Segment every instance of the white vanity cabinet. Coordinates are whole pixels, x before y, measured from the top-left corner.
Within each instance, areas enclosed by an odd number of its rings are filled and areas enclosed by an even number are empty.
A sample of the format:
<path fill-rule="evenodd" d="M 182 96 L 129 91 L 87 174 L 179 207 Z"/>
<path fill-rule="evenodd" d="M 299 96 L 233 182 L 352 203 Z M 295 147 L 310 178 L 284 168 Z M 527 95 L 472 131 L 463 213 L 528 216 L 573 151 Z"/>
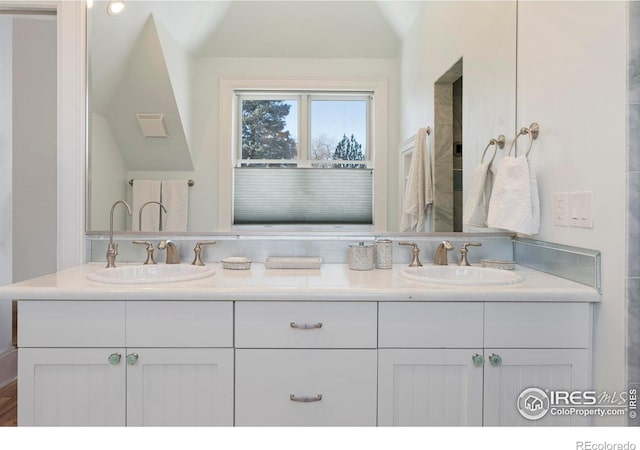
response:
<path fill-rule="evenodd" d="M 18 422 L 22 425 L 50 426 L 55 425 L 83 426 L 124 425 L 233 425 L 233 306 L 231 302 L 154 301 L 150 302 L 106 301 L 19 301 L 19 399 Z"/>
<path fill-rule="evenodd" d="M 588 425 L 588 421 L 576 415 L 547 415 L 536 421 L 527 420 L 517 410 L 517 400 L 523 390 L 534 386 L 543 390 L 577 390 L 590 388 L 592 324 L 592 304 L 587 302 L 379 301 L 238 301 L 19 300 L 19 348 L 18 419 L 19 425 L 166 426 L 373 426 Z"/>
<path fill-rule="evenodd" d="M 378 423 L 382 426 L 423 426 L 428 425 L 443 426 L 460 425 L 477 426 L 482 425 L 482 408 L 483 374 L 482 366 L 473 365 L 473 356 L 483 354 L 483 304 L 478 302 L 473 303 L 415 302 L 381 302 L 379 306 Z"/>
<path fill-rule="evenodd" d="M 377 304 L 373 302 L 237 302 L 235 335 L 236 355 L 236 426 L 376 426 L 377 320 Z"/>
<path fill-rule="evenodd" d="M 523 302 L 451 303 L 399 303 L 380 303 L 379 313 L 378 424 L 390 426 L 463 425 L 548 425 L 584 425 L 586 421 L 576 416 L 546 416 L 534 422 L 519 415 L 516 406 L 518 396 L 527 387 L 555 390 L 586 389 L 590 380 L 591 305 L 586 303 L 527 303 Z"/>
<path fill-rule="evenodd" d="M 582 390 L 590 388 L 592 313 L 591 305 L 587 303 L 556 303 L 516 302 L 510 303 L 485 303 L 484 345 L 485 349 L 484 384 L 484 426 L 508 425 L 519 426 L 550 426 L 589 425 L 588 420 L 578 415 L 553 415 L 549 413 L 535 421 L 527 420 L 517 412 L 516 400 L 523 390 L 530 387 L 537 387 L 543 390 Z"/>

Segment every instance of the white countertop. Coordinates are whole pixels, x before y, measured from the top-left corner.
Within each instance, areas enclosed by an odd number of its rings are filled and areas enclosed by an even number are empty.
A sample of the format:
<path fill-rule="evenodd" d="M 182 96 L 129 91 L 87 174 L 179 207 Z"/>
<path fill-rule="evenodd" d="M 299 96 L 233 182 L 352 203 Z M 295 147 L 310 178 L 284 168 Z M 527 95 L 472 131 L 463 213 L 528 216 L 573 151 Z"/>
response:
<path fill-rule="evenodd" d="M 518 284 L 498 286 L 466 286 L 425 283 L 406 279 L 400 276 L 400 271 L 405 268 L 405 264 L 396 265 L 389 270 L 353 271 L 345 264 L 323 264 L 320 269 L 266 269 L 262 263 L 253 263 L 250 270 L 224 270 L 220 264 L 210 264 L 215 270 L 213 277 L 181 282 L 145 284 L 109 284 L 88 280 L 86 274 L 104 268 L 104 263 L 90 263 L 14 284 L 0 287 L 0 300 L 39 300 L 43 299 L 60 300 L 240 300 L 257 301 L 261 300 L 332 301 L 474 301 L 599 302 L 602 296 L 594 288 L 517 265 L 515 270 L 524 276 L 525 280 Z"/>

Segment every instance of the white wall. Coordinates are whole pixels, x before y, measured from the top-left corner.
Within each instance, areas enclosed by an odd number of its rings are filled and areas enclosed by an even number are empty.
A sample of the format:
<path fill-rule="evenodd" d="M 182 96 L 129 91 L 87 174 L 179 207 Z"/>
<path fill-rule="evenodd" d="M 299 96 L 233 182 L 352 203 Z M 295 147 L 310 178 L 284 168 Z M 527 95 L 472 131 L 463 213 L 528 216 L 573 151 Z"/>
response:
<path fill-rule="evenodd" d="M 516 6 L 514 1 L 472 2 L 427 2 L 403 42 L 401 64 L 401 122 L 400 139 L 404 141 L 414 135 L 419 127 L 434 126 L 434 83 L 462 57 L 463 61 L 463 127 L 464 145 L 463 155 L 464 193 L 469 191 L 470 175 L 479 162 L 483 151 L 490 139 L 502 134 L 511 140 L 515 133 L 516 71 Z M 495 164 L 506 153 L 506 149 L 496 157 Z"/>
<path fill-rule="evenodd" d="M 127 198 L 127 189 L 128 183 L 126 167 L 120 151 L 107 119 L 103 115 L 93 112 L 91 117 L 92 153 L 91 165 L 100 170 L 90 170 L 91 176 L 89 180 L 91 197 L 90 201 L 92 205 L 108 205 L 109 208 L 99 207 L 91 208 L 90 229 L 97 230 L 108 230 L 110 223 L 110 207 L 116 201 Z M 122 231 L 127 229 L 127 224 L 125 208 L 117 208 L 114 212 L 114 230 Z"/>
<path fill-rule="evenodd" d="M 12 280 L 12 224 L 13 220 L 12 209 L 12 109 L 12 53 L 13 41 L 12 18 L 7 16 L 0 16 L 0 100 L 0 152 L 0 285 L 10 284 Z M 11 346 L 12 329 L 11 320 L 11 303 L 0 299 L 0 354 Z"/>
<path fill-rule="evenodd" d="M 27 18 L 15 18 L 13 22 L 13 238 L 13 282 L 56 271 L 57 174 L 56 117 L 57 66 L 56 55 L 56 18 Z"/>
<path fill-rule="evenodd" d="M 540 123 L 540 136 L 533 146 L 530 158 L 537 173 L 541 202 L 541 232 L 536 238 L 547 241 L 596 249 L 602 251 L 602 279 L 603 301 L 597 308 L 595 327 L 594 383 L 597 390 L 619 391 L 625 388 L 625 207 L 626 133 L 625 127 L 626 79 L 626 2 L 520 2 L 518 9 L 518 125 L 523 126 L 535 121 Z M 590 229 L 558 227 L 553 224 L 552 193 L 584 190 L 593 191 L 594 227 Z M 623 423 L 619 420 L 598 420 L 599 423 Z"/>

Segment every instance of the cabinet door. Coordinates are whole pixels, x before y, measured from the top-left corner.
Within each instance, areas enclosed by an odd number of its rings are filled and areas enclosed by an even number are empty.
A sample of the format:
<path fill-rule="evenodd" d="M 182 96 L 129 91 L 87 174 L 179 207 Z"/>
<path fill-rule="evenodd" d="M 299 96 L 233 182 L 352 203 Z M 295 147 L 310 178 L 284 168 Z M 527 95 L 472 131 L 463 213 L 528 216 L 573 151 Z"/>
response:
<path fill-rule="evenodd" d="M 128 348 L 127 353 L 127 426 L 233 426 L 233 349 L 170 349 Z"/>
<path fill-rule="evenodd" d="M 514 426 L 551 426 L 588 425 L 588 421 L 582 417 L 574 415 L 553 415 L 549 412 L 538 420 L 529 420 L 519 413 L 517 404 L 527 401 L 524 397 L 520 398 L 523 391 L 529 388 L 537 388 L 543 391 L 554 390 L 566 390 L 587 389 L 589 381 L 589 352 L 585 349 L 485 349 L 485 386 L 484 409 L 484 425 L 489 426 L 507 425 Z M 500 357 L 497 361 L 494 356 Z"/>
<path fill-rule="evenodd" d="M 125 411 L 126 367 L 124 360 L 125 351 L 121 348 L 44 349 L 32 348 L 20 348 L 19 352 L 18 423 L 22 426 L 125 426 Z"/>
<path fill-rule="evenodd" d="M 475 367 L 473 359 L 474 354 L 482 355 L 482 349 L 379 349 L 378 410 L 378 425 L 383 426 L 447 426 L 456 425 L 477 426 L 482 425 L 483 371 L 480 359 Z"/>
<path fill-rule="evenodd" d="M 376 350 L 325 349 L 238 349 L 236 353 L 236 425 L 243 426 L 376 426 Z"/>

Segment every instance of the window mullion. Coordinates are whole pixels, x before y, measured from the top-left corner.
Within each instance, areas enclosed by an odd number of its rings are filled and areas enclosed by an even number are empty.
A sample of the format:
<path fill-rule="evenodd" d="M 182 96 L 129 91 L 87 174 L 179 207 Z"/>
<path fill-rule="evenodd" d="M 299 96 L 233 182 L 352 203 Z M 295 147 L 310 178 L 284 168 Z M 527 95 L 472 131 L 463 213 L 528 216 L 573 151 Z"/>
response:
<path fill-rule="evenodd" d="M 310 110 L 309 105 L 309 94 L 304 93 L 300 94 L 299 107 L 299 118 L 298 122 L 299 126 L 299 130 L 298 167 L 310 167 L 310 162 L 311 158 L 310 153 L 310 118 L 309 114 Z"/>

